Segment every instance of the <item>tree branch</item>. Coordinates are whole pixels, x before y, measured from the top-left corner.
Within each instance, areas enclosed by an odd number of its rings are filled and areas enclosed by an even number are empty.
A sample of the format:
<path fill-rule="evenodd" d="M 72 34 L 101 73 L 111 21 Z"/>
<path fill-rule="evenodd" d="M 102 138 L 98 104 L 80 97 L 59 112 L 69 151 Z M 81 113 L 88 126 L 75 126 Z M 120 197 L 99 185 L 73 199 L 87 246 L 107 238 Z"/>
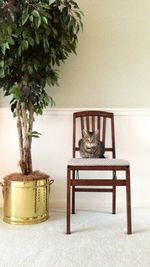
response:
<path fill-rule="evenodd" d="M 32 138 L 33 122 L 33 105 L 31 100 L 29 100 L 29 125 L 28 132 L 30 133 L 29 138 L 29 157 L 28 161 L 29 159 L 28 164 L 29 168 L 29 172 L 32 172 L 32 161 L 31 152 Z"/>
<path fill-rule="evenodd" d="M 23 174 L 28 174 L 29 172 L 28 164 L 29 154 L 29 135 L 27 126 L 28 122 L 27 121 L 27 117 L 25 104 L 23 101 L 21 104 L 22 119 L 23 129 L 23 159 L 25 166 L 24 165 L 25 169 L 24 171 L 25 173 Z"/>

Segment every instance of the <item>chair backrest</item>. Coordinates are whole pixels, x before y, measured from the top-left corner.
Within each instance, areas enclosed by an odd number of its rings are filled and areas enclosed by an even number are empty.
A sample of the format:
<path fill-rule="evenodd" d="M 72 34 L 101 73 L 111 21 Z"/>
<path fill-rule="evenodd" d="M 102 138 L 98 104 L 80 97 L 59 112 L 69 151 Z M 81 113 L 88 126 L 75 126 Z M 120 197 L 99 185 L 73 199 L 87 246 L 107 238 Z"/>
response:
<path fill-rule="evenodd" d="M 114 114 L 109 112 L 99 111 L 95 111 L 91 110 L 89 111 L 85 111 L 77 112 L 73 113 L 73 158 L 77 157 L 76 156 L 76 152 L 79 151 L 78 141 L 83 135 L 83 129 L 85 129 L 88 131 L 94 131 L 98 129 L 99 129 L 99 140 L 103 142 L 104 144 L 104 148 L 105 152 L 107 151 L 112 152 L 112 158 L 116 157 L 115 146 L 115 142 L 114 121 Z M 108 147 L 107 148 L 106 141 L 106 132 L 110 139 L 110 143 Z"/>

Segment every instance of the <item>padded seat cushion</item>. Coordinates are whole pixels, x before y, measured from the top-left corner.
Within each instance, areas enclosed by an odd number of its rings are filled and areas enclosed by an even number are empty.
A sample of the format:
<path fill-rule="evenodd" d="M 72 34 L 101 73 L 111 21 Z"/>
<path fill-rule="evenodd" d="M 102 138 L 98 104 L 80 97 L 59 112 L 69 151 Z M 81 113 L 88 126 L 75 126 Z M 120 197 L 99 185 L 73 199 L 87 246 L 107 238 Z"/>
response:
<path fill-rule="evenodd" d="M 96 158 L 72 158 L 67 161 L 67 166 L 129 166 L 130 164 L 130 162 L 126 160 L 122 159 L 108 159 L 104 158 L 106 159 Z"/>

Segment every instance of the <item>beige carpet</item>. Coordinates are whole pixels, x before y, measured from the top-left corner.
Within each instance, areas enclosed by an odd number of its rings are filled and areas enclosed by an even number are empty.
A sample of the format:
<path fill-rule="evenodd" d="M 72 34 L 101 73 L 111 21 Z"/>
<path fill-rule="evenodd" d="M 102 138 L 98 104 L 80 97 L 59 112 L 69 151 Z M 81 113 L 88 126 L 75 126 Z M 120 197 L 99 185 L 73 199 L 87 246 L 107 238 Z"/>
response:
<path fill-rule="evenodd" d="M 14 226 L 6 224 L 0 221 L 0 267 L 135 267 L 150 267 L 150 209 L 133 209 L 133 226 L 134 232 L 131 236 L 126 235 L 126 216 L 125 212 L 120 212 L 115 215 L 105 212 L 96 212 L 78 211 L 76 215 L 72 215 L 72 228 L 73 232 L 70 236 L 65 234 L 65 212 L 51 211 L 49 220 L 40 224 L 28 226 Z"/>

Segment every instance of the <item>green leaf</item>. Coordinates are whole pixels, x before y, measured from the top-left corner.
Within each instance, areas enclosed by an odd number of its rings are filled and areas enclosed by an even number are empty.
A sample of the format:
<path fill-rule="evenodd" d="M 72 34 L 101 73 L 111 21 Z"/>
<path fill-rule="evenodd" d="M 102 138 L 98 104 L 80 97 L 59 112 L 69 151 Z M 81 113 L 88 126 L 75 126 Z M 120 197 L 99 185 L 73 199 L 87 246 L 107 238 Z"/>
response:
<path fill-rule="evenodd" d="M 0 69 L 0 78 L 4 78 L 5 77 L 5 73 L 4 69 Z"/>
<path fill-rule="evenodd" d="M 25 40 L 27 38 L 27 34 L 26 31 L 24 31 L 23 30 L 22 35 Z"/>
<path fill-rule="evenodd" d="M 45 52 L 46 54 L 49 50 L 49 43 L 47 38 L 43 38 L 43 44 Z"/>
<path fill-rule="evenodd" d="M 41 133 L 36 132 L 32 132 L 31 136 L 35 138 L 40 138 Z"/>
<path fill-rule="evenodd" d="M 12 30 L 11 25 L 7 25 L 7 31 L 10 36 L 12 34 Z"/>
<path fill-rule="evenodd" d="M 15 111 L 17 102 L 16 102 L 12 104 L 11 105 L 11 110 L 13 113 L 14 117 L 17 115 L 13 112 Z"/>
<path fill-rule="evenodd" d="M 27 136 L 31 136 L 37 138 L 41 137 L 40 136 L 41 134 L 42 136 L 42 134 L 36 131 L 31 131 L 33 132 L 29 132 L 28 131 Z"/>
<path fill-rule="evenodd" d="M 44 16 L 42 16 L 42 21 L 46 24 L 48 24 L 48 21 L 46 17 Z"/>
<path fill-rule="evenodd" d="M 33 16 L 38 18 L 39 16 L 40 18 L 40 15 L 38 11 L 37 10 L 33 10 L 32 13 Z"/>
<path fill-rule="evenodd" d="M 52 84 L 52 82 L 50 77 L 48 77 L 46 78 L 46 82 L 50 87 Z"/>
<path fill-rule="evenodd" d="M 1 46 L 1 50 L 3 55 L 5 55 L 6 48 L 5 43 L 2 43 Z"/>
<path fill-rule="evenodd" d="M 83 25 L 82 21 L 80 21 L 80 25 L 83 32 Z"/>
<path fill-rule="evenodd" d="M 6 52 L 6 49 L 10 49 L 9 43 L 7 42 L 3 43 L 0 44 L 2 53 L 4 56 Z"/>
<path fill-rule="evenodd" d="M 57 0 L 49 0 L 49 4 L 51 5 L 52 4 Z"/>
<path fill-rule="evenodd" d="M 42 135 L 42 134 L 36 131 L 32 131 L 32 134 L 41 135 Z"/>
<path fill-rule="evenodd" d="M 7 40 L 10 45 L 14 45 L 15 44 L 14 39 L 10 36 L 8 36 Z"/>
<path fill-rule="evenodd" d="M 38 46 L 40 42 L 38 33 L 36 31 L 35 34 L 35 42 Z"/>
<path fill-rule="evenodd" d="M 37 28 L 39 28 L 41 24 L 41 17 L 40 16 L 35 19 L 35 24 Z"/>
<path fill-rule="evenodd" d="M 32 74 L 33 73 L 33 69 L 31 65 L 28 65 L 27 70 L 28 68 L 29 73 Z"/>
<path fill-rule="evenodd" d="M 12 86 L 10 90 L 11 94 L 13 94 L 14 98 L 17 100 L 19 100 L 21 95 L 20 94 L 20 90 L 18 86 L 18 84 L 17 86 L 16 84 Z"/>
<path fill-rule="evenodd" d="M 52 97 L 49 97 L 51 107 L 56 106 L 56 104 Z"/>
<path fill-rule="evenodd" d="M 31 46 L 33 47 L 34 45 L 34 39 L 32 37 L 28 37 L 28 41 Z"/>
<path fill-rule="evenodd" d="M 29 19 L 32 23 L 33 21 L 33 15 L 30 15 Z"/>
<path fill-rule="evenodd" d="M 23 40 L 21 43 L 21 46 L 22 50 L 27 50 L 29 45 L 28 41 L 27 40 Z"/>
<path fill-rule="evenodd" d="M 84 16 L 84 14 L 80 9 L 79 11 L 82 16 Z"/>
<path fill-rule="evenodd" d="M 76 11 L 75 13 L 78 18 L 81 19 L 81 14 L 80 13 Z"/>
<path fill-rule="evenodd" d="M 0 68 L 3 68 L 4 66 L 4 60 L 1 60 L 0 63 Z"/>
<path fill-rule="evenodd" d="M 6 49 L 7 49 L 11 48 L 9 47 L 9 43 L 7 41 L 5 44 Z"/>
<path fill-rule="evenodd" d="M 37 135 L 32 134 L 32 137 L 35 138 L 41 138 Z"/>
<path fill-rule="evenodd" d="M 53 33 L 53 34 L 55 38 L 58 34 L 55 28 L 51 28 L 51 29 Z"/>
<path fill-rule="evenodd" d="M 24 64 L 21 66 L 21 70 L 24 72 L 25 71 L 27 67 L 26 68 L 26 64 Z"/>
<path fill-rule="evenodd" d="M 18 54 L 20 57 L 22 53 L 21 44 L 18 49 Z"/>
<path fill-rule="evenodd" d="M 34 63 L 33 65 L 36 72 L 37 70 L 38 72 L 38 64 Z"/>
<path fill-rule="evenodd" d="M 23 13 L 22 18 L 22 25 L 24 25 L 27 21 L 29 17 L 29 15 L 26 9 Z"/>

